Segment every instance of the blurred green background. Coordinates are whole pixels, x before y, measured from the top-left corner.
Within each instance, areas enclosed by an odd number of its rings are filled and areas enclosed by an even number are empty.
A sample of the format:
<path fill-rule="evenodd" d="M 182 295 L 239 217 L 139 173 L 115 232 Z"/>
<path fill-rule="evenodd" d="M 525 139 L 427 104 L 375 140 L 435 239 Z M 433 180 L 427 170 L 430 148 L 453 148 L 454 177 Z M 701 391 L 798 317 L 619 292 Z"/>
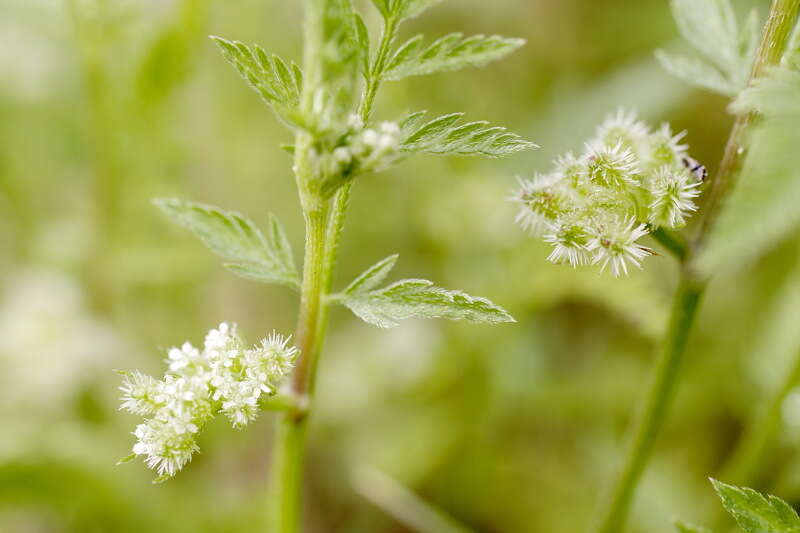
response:
<path fill-rule="evenodd" d="M 287 155 L 278 145 L 290 139 L 268 110 L 227 65 L 207 37 L 210 33 L 260 44 L 284 57 L 300 59 L 300 2 L 272 0 L 0 0 L 0 532 L 258 532 L 262 520 L 273 418 L 266 414 L 244 432 L 216 422 L 201 436 L 201 452 L 178 478 L 157 487 L 142 463 L 113 466 L 131 448 L 137 418 L 117 411 L 118 368 L 160 373 L 166 349 L 185 340 L 199 343 L 207 330 L 224 320 L 236 322 L 251 342 L 273 329 L 290 334 L 296 317 L 296 297 L 279 287 L 259 286 L 231 275 L 192 237 L 174 228 L 149 204 L 152 197 L 178 196 L 239 210 L 262 224 L 275 211 L 301 250 L 302 222 Z M 324 355 L 308 460 L 306 516 L 308 532 L 400 532 L 411 531 L 361 495 L 381 492 L 357 471 L 378 468 L 475 532 L 581 532 L 591 520 L 598 496 L 622 455 L 626 427 L 637 408 L 667 315 L 676 269 L 669 256 L 649 258 L 645 270 L 619 281 L 592 268 L 577 270 L 546 263 L 547 246 L 527 237 L 514 223 L 514 207 L 505 201 L 517 175 L 547 170 L 557 153 L 579 148 L 605 114 L 625 104 L 654 124 L 669 120 L 676 130 L 687 129 L 693 155 L 714 171 L 732 121 L 723 98 L 689 88 L 663 74 L 653 57 L 654 48 L 682 48 L 665 0 L 449 0 L 406 28 L 433 37 L 452 31 L 525 37 L 529 44 L 509 59 L 490 67 L 390 84 L 379 102 L 379 116 L 392 119 L 409 110 L 466 111 L 468 117 L 505 125 L 540 144 L 543 149 L 500 161 L 424 157 L 356 184 L 338 274 L 340 286 L 380 258 L 399 251 L 398 276 L 424 277 L 489 298 L 513 312 L 518 324 L 494 327 L 412 320 L 389 332 L 372 328 L 339 309 L 334 314 L 330 340 Z M 670 531 L 673 517 L 709 523 L 716 508 L 706 476 L 721 475 L 749 421 L 800 349 L 800 274 L 795 235 L 757 259 L 720 273 L 706 297 L 676 402 L 637 498 L 630 531 Z M 747 483 L 800 502 L 800 396 L 790 395 L 777 437 Z M 736 2 L 766 14 L 768 1 Z"/>

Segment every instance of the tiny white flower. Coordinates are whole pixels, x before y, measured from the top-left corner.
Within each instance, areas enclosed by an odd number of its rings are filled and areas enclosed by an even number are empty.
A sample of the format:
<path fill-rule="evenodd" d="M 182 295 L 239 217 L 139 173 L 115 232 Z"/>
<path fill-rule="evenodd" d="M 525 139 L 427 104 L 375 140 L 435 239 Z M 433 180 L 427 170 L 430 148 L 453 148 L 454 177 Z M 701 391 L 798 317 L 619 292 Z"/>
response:
<path fill-rule="evenodd" d="M 160 385 L 158 381 L 148 375 L 136 371 L 125 376 L 123 384 L 119 389 L 123 392 L 121 409 L 125 409 L 133 414 L 144 415 L 152 415 L 163 405 L 155 399 L 159 394 Z"/>
<path fill-rule="evenodd" d="M 231 340 L 235 335 L 235 325 L 232 329 L 227 323 L 221 323 L 217 329 L 210 330 L 205 339 L 205 343 L 204 344 L 205 350 L 214 350 L 223 349 L 227 347 Z"/>
<path fill-rule="evenodd" d="M 639 146 L 647 137 L 650 133 L 650 128 L 643 122 L 639 120 L 635 111 L 619 108 L 616 113 L 611 114 L 607 116 L 597 129 L 596 136 L 598 142 L 610 146 L 615 146 L 620 143 L 625 147 L 633 151 L 638 151 Z"/>
<path fill-rule="evenodd" d="M 543 236 L 553 225 L 559 217 L 568 213 L 572 208 L 569 195 L 562 183 L 562 177 L 558 174 L 542 175 L 537 173 L 532 180 L 518 179 L 519 188 L 511 193 L 511 200 L 520 205 L 516 218 L 516 222 L 536 236 Z"/>
<path fill-rule="evenodd" d="M 684 170 L 674 170 L 665 166 L 660 168 L 653 177 L 650 189 L 652 201 L 649 206 L 650 212 L 650 222 L 655 226 L 665 226 L 671 228 L 677 228 L 685 225 L 687 217 L 698 208 L 693 200 L 700 194 L 698 189 L 700 182 L 695 181 L 691 175 Z"/>
<path fill-rule="evenodd" d="M 599 223 L 595 233 L 590 239 L 587 245 L 587 250 L 594 253 L 593 264 L 602 264 L 602 271 L 610 264 L 612 272 L 615 277 L 628 274 L 628 263 L 641 269 L 641 259 L 653 254 L 652 250 L 638 243 L 638 239 L 648 234 L 646 225 L 637 223 L 636 219 L 631 218 L 624 220 L 614 217 Z"/>
<path fill-rule="evenodd" d="M 619 141 L 616 145 L 611 146 L 597 143 L 588 145 L 586 157 L 587 170 L 589 178 L 592 182 L 602 186 L 621 190 L 625 190 L 636 183 L 636 176 L 639 171 L 639 164 L 633 152 L 627 148 Z"/>
<path fill-rule="evenodd" d="M 333 154 L 334 158 L 337 162 L 346 164 L 350 162 L 353 156 L 351 152 L 348 148 L 344 147 L 339 147 L 334 150 Z"/>
<path fill-rule="evenodd" d="M 655 170 L 663 165 L 682 166 L 682 162 L 688 151 L 688 145 L 681 144 L 681 140 L 688 134 L 685 130 L 677 134 L 673 134 L 670 125 L 665 123 L 653 134 L 648 138 L 648 152 L 644 157 L 648 165 Z"/>
<path fill-rule="evenodd" d="M 589 184 L 588 179 L 588 170 L 586 162 L 577 157 L 572 152 L 568 152 L 560 156 L 554 161 L 555 170 L 554 174 L 559 175 L 572 187 L 577 191 L 585 192 Z"/>
<path fill-rule="evenodd" d="M 203 365 L 203 359 L 199 350 L 191 345 L 190 343 L 186 342 L 179 348 L 171 348 L 168 352 L 168 360 L 170 371 L 177 372 L 189 368 L 195 368 L 199 365 Z"/>
<path fill-rule="evenodd" d="M 382 133 L 387 134 L 394 137 L 400 134 L 400 128 L 398 124 L 394 122 L 382 122 L 380 126 L 380 130 Z"/>
<path fill-rule="evenodd" d="M 360 130 L 364 128 L 364 122 L 360 115 L 356 114 L 350 114 L 348 118 L 347 124 L 350 129 L 355 130 Z"/>
<path fill-rule="evenodd" d="M 588 233 L 587 228 L 583 221 L 575 220 L 565 220 L 554 225 L 549 233 L 544 236 L 544 241 L 554 246 L 551 253 L 548 257 L 549 261 L 558 264 L 565 262 L 575 267 L 590 263 L 591 257 L 588 247 Z"/>
<path fill-rule="evenodd" d="M 371 129 L 367 129 L 362 133 L 361 137 L 361 141 L 367 146 L 371 148 L 376 148 L 378 144 L 380 139 L 380 135 L 376 131 Z"/>

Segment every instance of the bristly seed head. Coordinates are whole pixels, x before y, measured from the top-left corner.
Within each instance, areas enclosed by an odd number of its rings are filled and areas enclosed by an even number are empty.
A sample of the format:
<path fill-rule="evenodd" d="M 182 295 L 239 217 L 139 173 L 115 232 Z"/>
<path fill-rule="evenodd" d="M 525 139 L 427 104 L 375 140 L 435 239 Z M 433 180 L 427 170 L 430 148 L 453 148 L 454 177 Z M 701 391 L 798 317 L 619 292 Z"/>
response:
<path fill-rule="evenodd" d="M 596 137 L 586 143 L 584 153 L 578 157 L 569 152 L 555 160 L 553 173 L 543 175 L 538 174 L 531 180 L 520 180 L 520 185 L 510 198 L 520 207 L 515 220 L 525 229 L 554 247 L 548 259 L 555 263 L 567 263 L 571 265 L 600 264 L 604 270 L 608 266 L 615 276 L 628 274 L 629 266 L 641 267 L 641 261 L 654 251 L 638 243 L 654 227 L 681 228 L 697 207 L 695 202 L 706 169 L 688 155 L 688 147 L 681 143 L 686 133 L 673 134 L 669 125 L 665 124 L 655 131 L 638 119 L 634 112 L 621 109 L 610 116 L 598 127 Z"/>

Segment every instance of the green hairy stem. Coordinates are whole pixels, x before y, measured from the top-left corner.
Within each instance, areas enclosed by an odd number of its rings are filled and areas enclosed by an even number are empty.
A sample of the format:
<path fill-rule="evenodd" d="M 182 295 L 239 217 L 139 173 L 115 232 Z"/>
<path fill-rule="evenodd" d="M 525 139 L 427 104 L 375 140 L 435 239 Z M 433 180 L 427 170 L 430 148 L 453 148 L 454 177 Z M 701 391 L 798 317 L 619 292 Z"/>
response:
<path fill-rule="evenodd" d="M 300 411 L 288 412 L 282 416 L 276 436 L 270 497 L 272 507 L 270 514 L 270 533 L 295 533 L 300 531 L 301 497 L 304 453 L 306 445 L 308 410 L 313 400 L 319 356 L 327 333 L 329 308 L 326 298 L 331 293 L 340 240 L 350 196 L 351 184 L 345 184 L 331 200 L 321 200 L 312 193 L 304 191 L 302 170 L 309 165 L 309 150 L 300 150 L 302 137 L 308 135 L 301 132 L 298 136 L 298 149 L 295 159 L 306 225 L 306 245 L 301 296 L 301 309 L 295 337 L 300 354 L 292 391 L 307 407 Z M 307 75 L 304 93 L 304 106 L 311 107 L 314 89 L 319 83 L 322 58 L 320 18 L 323 7 L 321 0 L 307 0 L 306 7 L 305 70 L 313 74 Z M 358 112 L 365 122 L 369 119 L 380 82 L 377 77 L 369 77 Z M 396 29 L 392 23 L 385 27 L 375 64 L 377 68 L 386 60 Z"/>
<path fill-rule="evenodd" d="M 676 389 L 689 335 L 696 315 L 705 284 L 695 282 L 688 276 L 684 276 L 675 294 L 668 331 L 658 359 L 642 410 L 634 427 L 629 450 L 626 456 L 624 464 L 609 496 L 603 515 L 599 523 L 598 532 L 607 533 L 620 531 L 624 524 L 635 491 L 649 458 L 659 431 L 665 419 Z"/>
<path fill-rule="evenodd" d="M 296 138 L 295 169 L 306 228 L 300 310 L 294 340 L 300 353 L 292 385 L 292 392 L 306 407 L 283 414 L 277 424 L 271 474 L 269 520 L 271 533 L 294 533 L 300 531 L 302 486 L 304 455 L 307 440 L 308 406 L 313 395 L 317 359 L 324 334 L 320 329 L 321 318 L 327 313 L 324 297 L 327 280 L 331 279 L 335 254 L 326 254 L 328 241 L 327 222 L 330 209 L 329 201 L 319 199 L 308 187 L 311 176 L 311 145 L 313 140 L 307 132 L 299 131 Z M 306 15 L 304 68 L 305 80 L 302 107 L 308 112 L 313 104 L 313 95 L 320 82 L 322 55 L 321 29 L 322 5 L 321 0 L 306 0 L 305 5 Z"/>
<path fill-rule="evenodd" d="M 676 245 L 670 235 L 654 234 L 655 238 L 680 259 L 681 265 L 680 282 L 674 298 L 670 323 L 640 415 L 631 430 L 630 445 L 617 478 L 607 493 L 598 520 L 592 529 L 598 533 L 617 533 L 623 529 L 637 487 L 650 457 L 658 434 L 665 420 L 678 383 L 687 343 L 700 301 L 708 282 L 696 272 L 693 262 L 717 216 L 725 198 L 737 180 L 745 153 L 744 144 L 748 130 L 757 117 L 753 113 L 738 116 L 732 129 L 718 174 L 711 183 L 705 208 L 695 236 L 687 249 Z M 749 83 L 751 84 L 771 66 L 778 64 L 786 49 L 800 6 L 800 0 L 774 0 L 762 34 L 760 46 L 752 69 Z"/>

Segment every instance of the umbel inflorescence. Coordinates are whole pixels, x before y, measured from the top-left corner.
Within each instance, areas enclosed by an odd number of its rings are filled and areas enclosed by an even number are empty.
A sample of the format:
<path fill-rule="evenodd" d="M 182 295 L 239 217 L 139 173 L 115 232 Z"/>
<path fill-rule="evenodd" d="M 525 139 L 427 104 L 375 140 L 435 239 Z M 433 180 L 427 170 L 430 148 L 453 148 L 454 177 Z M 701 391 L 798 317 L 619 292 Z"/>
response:
<path fill-rule="evenodd" d="M 538 174 L 531 180 L 520 180 L 520 186 L 511 197 L 520 207 L 517 220 L 524 228 L 554 247 L 548 259 L 555 263 L 568 263 L 573 266 L 601 263 L 603 269 L 609 266 L 616 277 L 628 273 L 628 264 L 641 268 L 641 260 L 654 252 L 640 243 L 641 239 L 657 228 L 675 229 L 684 226 L 688 218 L 697 208 L 695 201 L 706 170 L 688 155 L 688 146 L 680 143 L 686 133 L 674 134 L 667 123 L 654 131 L 633 113 L 622 109 L 609 117 L 598 127 L 595 137 L 586 143 L 584 152 L 578 157 L 570 153 L 557 158 L 553 171 L 548 174 Z"/>
<path fill-rule="evenodd" d="M 252 348 L 247 348 L 236 333 L 236 326 L 224 323 L 207 333 L 202 350 L 187 343 L 169 350 L 167 362 L 169 367 L 162 381 L 138 372 L 124 373 L 122 409 L 148 418 L 133 431 L 137 439 L 128 460 L 142 454 L 148 466 L 160 474 L 157 482 L 171 477 L 187 463 L 198 449 L 195 436 L 217 413 L 226 415 L 234 427 L 239 428 L 254 420 L 260 412 L 263 400 L 276 394 L 279 386 L 292 370 L 297 350 L 289 344 L 289 340 L 274 333 Z"/>

